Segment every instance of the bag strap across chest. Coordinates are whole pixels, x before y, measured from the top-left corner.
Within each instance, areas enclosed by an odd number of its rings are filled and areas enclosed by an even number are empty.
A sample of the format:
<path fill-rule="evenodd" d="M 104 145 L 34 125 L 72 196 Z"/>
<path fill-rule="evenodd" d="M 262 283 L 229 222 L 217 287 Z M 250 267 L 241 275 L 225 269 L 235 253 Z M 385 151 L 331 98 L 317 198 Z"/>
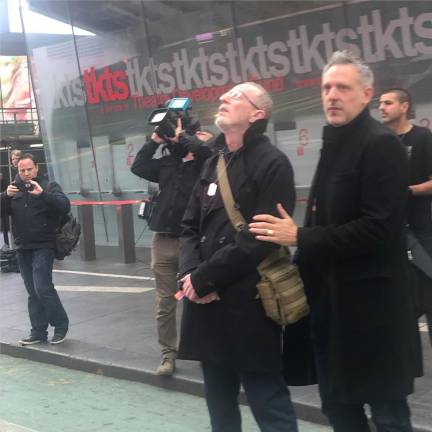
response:
<path fill-rule="evenodd" d="M 227 174 L 227 169 L 223 153 L 221 152 L 218 159 L 217 164 L 217 176 L 220 189 L 221 196 L 226 210 L 229 218 L 232 224 L 237 231 L 241 231 L 244 226 L 246 225 L 246 221 L 241 213 L 235 204 L 235 203 Z"/>

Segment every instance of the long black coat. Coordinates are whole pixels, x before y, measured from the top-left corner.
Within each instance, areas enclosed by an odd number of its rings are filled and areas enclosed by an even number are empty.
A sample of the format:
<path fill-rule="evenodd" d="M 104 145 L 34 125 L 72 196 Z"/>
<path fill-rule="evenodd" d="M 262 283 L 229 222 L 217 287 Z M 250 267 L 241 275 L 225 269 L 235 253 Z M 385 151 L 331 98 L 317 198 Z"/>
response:
<path fill-rule="evenodd" d="M 403 232 L 407 199 L 408 165 L 406 153 L 397 137 L 386 127 L 371 118 L 367 108 L 348 125 L 337 128 L 325 126 L 321 155 L 311 192 L 305 227 L 298 230 L 298 262 L 312 309 L 312 334 L 319 366 L 322 398 L 348 403 L 400 399 L 413 391 L 413 379 L 419 365 L 418 332 L 413 312 L 413 303 L 407 278 L 407 262 Z"/>
<path fill-rule="evenodd" d="M 183 219 L 183 231 L 180 242 L 180 273 L 185 274 L 190 272 L 193 285 L 198 295 L 202 297 L 215 290 L 222 299 L 205 305 L 195 304 L 185 299 L 178 358 L 232 366 L 238 370 L 251 371 L 281 371 L 280 327 L 265 316 L 256 288 L 259 277 L 255 267 L 277 246 L 268 243 L 257 241 L 246 228 L 237 234 L 227 215 L 218 189 L 214 196 L 208 196 L 208 186 L 216 181 L 217 153 L 206 162 Z M 292 168 L 286 156 L 271 144 L 263 132 L 266 121 L 260 120 L 252 125 L 244 136 L 244 145 L 240 150 L 227 155 L 227 172 L 234 199 L 245 219 L 249 222 L 254 215 L 262 213 L 276 214 L 276 204 L 280 201 L 291 214 L 294 208 L 295 194 Z M 216 140 L 215 147 L 225 147 L 224 134 Z"/>

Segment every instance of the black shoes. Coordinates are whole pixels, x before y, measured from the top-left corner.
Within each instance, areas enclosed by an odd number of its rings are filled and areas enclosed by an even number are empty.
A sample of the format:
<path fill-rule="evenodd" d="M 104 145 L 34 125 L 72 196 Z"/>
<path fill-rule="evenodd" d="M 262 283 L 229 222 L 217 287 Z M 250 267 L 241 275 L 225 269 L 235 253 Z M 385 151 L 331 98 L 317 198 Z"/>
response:
<path fill-rule="evenodd" d="M 47 342 L 47 340 L 46 338 L 42 338 L 31 335 L 27 338 L 21 339 L 18 343 L 23 346 L 38 344 Z"/>
<path fill-rule="evenodd" d="M 38 344 L 47 342 L 47 339 L 31 335 L 29 337 L 19 340 L 19 344 L 23 346 Z M 64 331 L 55 331 L 54 335 L 50 341 L 50 344 L 59 344 L 63 342 L 67 336 L 68 330 Z"/>
<path fill-rule="evenodd" d="M 67 336 L 68 330 L 64 331 L 59 331 L 55 332 L 50 342 L 52 344 L 59 344 L 63 342 Z"/>

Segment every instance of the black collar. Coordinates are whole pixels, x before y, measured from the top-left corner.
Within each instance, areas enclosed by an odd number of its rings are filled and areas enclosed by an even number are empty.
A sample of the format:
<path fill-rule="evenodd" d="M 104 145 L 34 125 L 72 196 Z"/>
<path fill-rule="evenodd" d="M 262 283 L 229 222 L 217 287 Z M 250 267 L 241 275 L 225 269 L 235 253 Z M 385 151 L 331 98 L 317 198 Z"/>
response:
<path fill-rule="evenodd" d="M 262 137 L 267 128 L 268 120 L 266 119 L 259 119 L 250 125 L 250 126 L 246 131 L 243 138 L 244 145 L 238 150 L 240 150 L 247 146 L 248 147 L 252 145 L 257 139 Z M 224 151 L 227 147 L 225 138 L 225 134 L 221 133 L 216 139 L 214 145 L 215 150 L 220 150 Z"/>
<path fill-rule="evenodd" d="M 359 127 L 361 127 L 362 123 L 366 121 L 370 116 L 369 107 L 366 107 L 360 114 L 349 123 L 345 125 L 337 127 L 327 124 L 323 129 L 323 133 L 322 138 L 324 143 L 327 142 L 332 142 L 339 141 L 347 135 L 353 133 L 357 133 Z"/>

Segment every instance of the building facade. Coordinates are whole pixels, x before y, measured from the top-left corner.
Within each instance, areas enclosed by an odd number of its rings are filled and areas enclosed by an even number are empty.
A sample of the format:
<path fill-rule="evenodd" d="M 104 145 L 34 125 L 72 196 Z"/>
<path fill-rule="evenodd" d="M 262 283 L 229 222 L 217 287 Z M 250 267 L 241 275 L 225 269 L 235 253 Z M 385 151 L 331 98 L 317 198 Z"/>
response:
<path fill-rule="evenodd" d="M 28 8 L 22 7 L 21 13 L 30 67 L 49 172 L 62 186 L 72 199 L 106 201 L 144 198 L 148 191 L 149 183 L 131 174 L 130 167 L 136 154 L 153 130 L 146 120 L 153 110 L 173 97 L 190 97 L 194 111 L 203 126 L 212 129 L 219 96 L 239 82 L 252 80 L 260 83 L 271 93 L 275 102 L 274 114 L 268 132 L 274 143 L 288 155 L 294 167 L 299 197 L 306 197 L 319 154 L 324 121 L 320 98 L 321 69 L 334 50 L 351 49 L 370 64 L 376 75 L 377 95 L 388 86 L 409 87 L 415 102 L 415 123 L 428 127 L 432 124 L 432 1 L 258 1 L 221 2 L 217 1 L 53 1 L 29 0 Z M 48 43 L 37 34 L 25 30 L 31 26 L 31 10 L 68 24 L 70 32 Z M 117 242 L 115 211 L 109 206 L 97 206 L 95 212 L 97 242 Z M 149 234 L 142 220 L 135 220 L 136 244 L 148 244 Z"/>

